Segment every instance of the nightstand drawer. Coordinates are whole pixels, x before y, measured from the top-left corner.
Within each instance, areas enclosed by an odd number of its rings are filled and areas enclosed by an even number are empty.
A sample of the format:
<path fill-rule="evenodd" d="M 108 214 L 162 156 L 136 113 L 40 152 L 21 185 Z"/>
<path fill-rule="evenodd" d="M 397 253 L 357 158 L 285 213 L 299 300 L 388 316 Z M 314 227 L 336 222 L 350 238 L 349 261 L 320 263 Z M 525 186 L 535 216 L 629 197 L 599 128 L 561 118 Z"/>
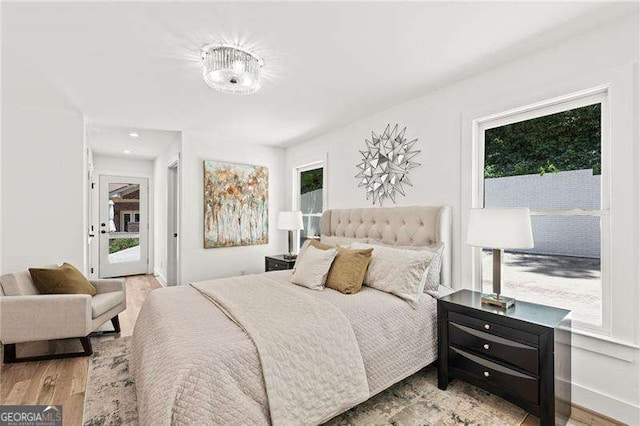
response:
<path fill-rule="evenodd" d="M 450 343 L 463 348 L 472 350 L 478 353 L 507 363 L 537 375 L 538 373 L 538 349 L 505 338 L 479 331 L 469 327 L 452 322 L 448 324 L 449 340 Z"/>
<path fill-rule="evenodd" d="M 538 379 L 500 365 L 483 358 L 461 350 L 449 347 L 449 358 L 451 369 L 458 369 L 464 374 L 471 376 L 482 384 L 484 383 L 507 391 L 511 394 L 521 399 L 537 405 L 539 401 L 538 392 Z"/>
<path fill-rule="evenodd" d="M 539 340 L 537 335 L 491 322 L 450 311 L 448 315 L 450 321 L 490 334 L 502 337 L 506 339 L 519 342 L 537 347 L 539 346 Z"/>
<path fill-rule="evenodd" d="M 270 261 L 268 264 L 269 271 L 270 270 L 286 270 L 290 268 L 287 266 L 289 265 L 274 261 Z"/>

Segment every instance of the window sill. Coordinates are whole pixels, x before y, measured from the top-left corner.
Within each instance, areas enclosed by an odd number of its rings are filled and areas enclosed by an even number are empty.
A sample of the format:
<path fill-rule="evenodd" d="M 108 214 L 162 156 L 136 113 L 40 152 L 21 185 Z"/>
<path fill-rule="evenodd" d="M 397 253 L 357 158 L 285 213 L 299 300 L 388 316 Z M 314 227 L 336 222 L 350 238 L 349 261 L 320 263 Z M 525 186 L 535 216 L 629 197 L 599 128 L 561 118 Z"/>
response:
<path fill-rule="evenodd" d="M 592 352 L 629 362 L 634 362 L 640 348 L 637 344 L 623 341 L 608 336 L 600 335 L 586 331 L 577 329 L 572 329 L 572 347 L 583 349 Z"/>

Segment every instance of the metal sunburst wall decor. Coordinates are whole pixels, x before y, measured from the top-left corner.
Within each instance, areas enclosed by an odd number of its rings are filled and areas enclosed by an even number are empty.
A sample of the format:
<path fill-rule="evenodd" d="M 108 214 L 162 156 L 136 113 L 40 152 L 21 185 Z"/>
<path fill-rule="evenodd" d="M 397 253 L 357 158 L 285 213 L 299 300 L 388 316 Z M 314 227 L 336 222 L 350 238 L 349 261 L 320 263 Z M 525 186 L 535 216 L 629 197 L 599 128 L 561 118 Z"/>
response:
<path fill-rule="evenodd" d="M 366 187 L 366 200 L 372 199 L 374 206 L 377 202 L 381 207 L 384 200 L 388 198 L 395 204 L 396 192 L 404 196 L 405 192 L 403 185 L 413 186 L 407 175 L 410 170 L 420 165 L 420 164 L 411 160 L 421 151 L 412 149 L 418 139 L 407 141 L 406 134 L 406 127 L 398 133 L 398 123 L 391 129 L 390 123 L 381 135 L 372 134 L 371 140 L 365 139 L 367 150 L 361 151 L 363 161 L 357 165 L 359 172 L 355 177 L 361 180 L 357 187 Z"/>

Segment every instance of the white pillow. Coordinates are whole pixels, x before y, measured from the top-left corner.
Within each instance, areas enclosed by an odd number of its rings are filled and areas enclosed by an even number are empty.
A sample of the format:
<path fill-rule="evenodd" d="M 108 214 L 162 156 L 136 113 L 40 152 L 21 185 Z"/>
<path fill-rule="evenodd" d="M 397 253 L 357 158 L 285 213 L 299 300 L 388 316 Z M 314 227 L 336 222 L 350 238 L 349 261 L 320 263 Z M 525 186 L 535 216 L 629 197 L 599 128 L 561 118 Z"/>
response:
<path fill-rule="evenodd" d="M 426 277 L 426 281 L 424 289 L 425 292 L 434 291 L 438 291 L 440 284 L 440 278 L 442 263 L 442 257 L 444 246 L 443 242 L 433 247 L 428 247 L 424 250 L 430 254 L 431 258 Z"/>
<path fill-rule="evenodd" d="M 429 253 L 430 258 L 430 262 L 425 279 L 424 293 L 431 291 L 437 291 L 440 284 L 440 276 L 442 264 L 442 256 L 444 248 L 444 243 L 441 242 L 432 246 L 395 246 L 379 243 L 377 244 L 373 241 L 369 241 L 370 244 L 375 245 L 379 245 L 386 247 L 415 251 L 425 251 Z"/>
<path fill-rule="evenodd" d="M 373 248 L 372 259 L 366 274 L 364 284 L 376 289 L 393 294 L 407 301 L 412 307 L 416 308 L 424 289 L 429 265 L 432 257 L 429 252 L 422 250 L 410 250 L 394 248 L 386 246 L 357 243 L 351 245 L 351 249 L 362 249 Z"/>
<path fill-rule="evenodd" d="M 310 244 L 310 240 L 306 239 L 300 249 L 293 267 L 291 271 L 295 272 L 304 253 L 309 246 Z"/>
<path fill-rule="evenodd" d="M 322 290 L 324 286 L 329 271 L 337 253 L 336 249 L 319 250 L 310 244 L 306 249 L 296 268 L 290 280 L 292 283 L 316 290 Z"/>

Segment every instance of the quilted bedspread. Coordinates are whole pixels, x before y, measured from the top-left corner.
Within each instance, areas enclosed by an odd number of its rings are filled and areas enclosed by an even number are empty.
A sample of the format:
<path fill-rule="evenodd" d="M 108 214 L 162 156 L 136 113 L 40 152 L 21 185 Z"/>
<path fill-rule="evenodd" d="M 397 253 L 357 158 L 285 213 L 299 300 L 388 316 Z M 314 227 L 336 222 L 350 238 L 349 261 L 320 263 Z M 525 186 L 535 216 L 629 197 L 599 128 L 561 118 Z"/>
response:
<path fill-rule="evenodd" d="M 268 398 L 271 420 L 274 425 L 316 425 L 367 399 L 369 392 L 366 375 L 358 344 L 351 326 L 345 315 L 332 304 L 298 291 L 293 285 L 276 281 L 265 275 L 255 275 L 251 277 L 235 277 L 194 284 L 195 288 L 211 300 L 248 333 L 257 348 Z"/>
<path fill-rule="evenodd" d="M 134 331 L 132 365 L 136 386 L 140 425 L 178 425 L 227 424 L 266 425 L 272 422 L 267 391 L 258 351 L 250 336 L 221 310 L 192 286 L 182 286 L 152 291 L 142 308 Z M 316 291 L 288 284 L 290 271 L 279 271 L 242 277 L 248 283 L 267 278 L 278 282 L 307 297 L 317 298 L 339 310 L 343 315 L 335 321 L 347 319 L 351 326 L 361 354 L 371 396 L 424 367 L 436 359 L 436 301 L 431 296 L 423 295 L 417 309 L 413 309 L 404 301 L 392 295 L 365 287 L 357 294 L 347 295 L 328 289 Z M 266 301 L 264 305 L 271 309 L 279 308 Z"/>

